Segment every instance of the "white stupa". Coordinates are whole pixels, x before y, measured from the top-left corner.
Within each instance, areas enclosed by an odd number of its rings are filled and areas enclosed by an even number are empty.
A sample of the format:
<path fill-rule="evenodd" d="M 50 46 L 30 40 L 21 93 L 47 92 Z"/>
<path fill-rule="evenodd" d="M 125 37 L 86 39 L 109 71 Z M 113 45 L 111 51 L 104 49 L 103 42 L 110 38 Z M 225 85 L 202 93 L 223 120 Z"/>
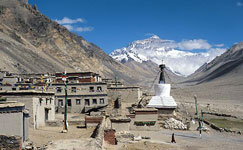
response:
<path fill-rule="evenodd" d="M 163 64 L 159 66 L 161 70 L 159 82 L 159 84 L 155 84 L 154 89 L 155 87 L 155 94 L 149 102 L 149 104 L 145 107 L 151 107 L 161 109 L 165 108 L 166 109 L 174 109 L 178 106 L 177 105 L 173 97 L 171 96 L 170 95 L 171 85 L 165 83 L 165 76 L 164 74 L 165 64 Z"/>

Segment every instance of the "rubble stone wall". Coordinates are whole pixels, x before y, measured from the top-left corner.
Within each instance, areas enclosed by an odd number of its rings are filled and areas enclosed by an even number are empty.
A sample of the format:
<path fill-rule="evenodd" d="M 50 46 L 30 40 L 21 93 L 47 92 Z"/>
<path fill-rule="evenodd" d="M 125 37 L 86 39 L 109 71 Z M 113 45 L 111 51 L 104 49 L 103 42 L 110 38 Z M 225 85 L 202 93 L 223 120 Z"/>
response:
<path fill-rule="evenodd" d="M 103 116 L 103 119 L 99 125 L 98 123 L 97 129 L 94 131 L 98 133 L 92 133 L 96 136 L 94 137 L 95 139 L 95 148 L 96 146 L 97 150 L 101 150 L 103 149 L 104 137 L 105 122 L 105 118 Z"/>
<path fill-rule="evenodd" d="M 12 136 L 0 135 L 0 149 L 3 150 L 1 149 L 8 150 L 21 150 L 22 148 L 22 138 L 18 136 Z"/>

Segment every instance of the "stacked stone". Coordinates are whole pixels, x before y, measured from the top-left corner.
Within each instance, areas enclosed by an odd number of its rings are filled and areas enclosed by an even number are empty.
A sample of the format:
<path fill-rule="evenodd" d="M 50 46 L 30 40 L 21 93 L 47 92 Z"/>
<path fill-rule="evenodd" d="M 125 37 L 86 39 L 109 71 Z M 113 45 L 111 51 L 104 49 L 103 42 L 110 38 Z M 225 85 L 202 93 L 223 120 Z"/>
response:
<path fill-rule="evenodd" d="M 171 119 L 166 120 L 163 126 L 164 128 L 169 129 L 183 130 L 187 130 L 187 126 L 180 121 L 177 120 L 173 118 L 169 118 Z"/>
<path fill-rule="evenodd" d="M 127 131 L 119 131 L 121 132 L 117 132 L 115 135 L 116 138 L 118 142 L 123 142 L 123 143 L 131 141 L 134 139 L 134 135 L 131 133 Z"/>
<path fill-rule="evenodd" d="M 1 149 L 8 150 L 21 150 L 22 148 L 22 138 L 18 136 L 10 136 L 0 135 L 0 149 L 3 150 Z"/>

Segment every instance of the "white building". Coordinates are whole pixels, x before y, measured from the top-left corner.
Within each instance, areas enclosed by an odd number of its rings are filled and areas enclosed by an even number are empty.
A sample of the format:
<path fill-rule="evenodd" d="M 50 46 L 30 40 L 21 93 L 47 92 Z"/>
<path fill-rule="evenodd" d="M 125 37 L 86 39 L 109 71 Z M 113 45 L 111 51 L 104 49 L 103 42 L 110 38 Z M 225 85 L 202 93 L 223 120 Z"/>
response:
<path fill-rule="evenodd" d="M 21 137 L 21 145 L 24 147 L 26 139 L 27 141 L 29 137 L 28 134 L 28 127 L 29 115 L 25 110 L 25 106 L 23 103 L 19 103 L 6 101 L 2 101 L 2 99 L 0 99 L 0 135 L 14 136 L 18 136 Z"/>
<path fill-rule="evenodd" d="M 27 91 L 0 91 L 0 96 L 1 96 L 8 99 L 8 101 L 15 101 L 20 102 L 25 104 L 25 108 L 29 111 L 30 119 L 30 127 L 37 128 L 41 128 L 39 127 L 45 126 L 46 121 L 51 121 L 55 120 L 55 96 L 53 92 L 46 92 L 30 90 L 25 90 Z"/>

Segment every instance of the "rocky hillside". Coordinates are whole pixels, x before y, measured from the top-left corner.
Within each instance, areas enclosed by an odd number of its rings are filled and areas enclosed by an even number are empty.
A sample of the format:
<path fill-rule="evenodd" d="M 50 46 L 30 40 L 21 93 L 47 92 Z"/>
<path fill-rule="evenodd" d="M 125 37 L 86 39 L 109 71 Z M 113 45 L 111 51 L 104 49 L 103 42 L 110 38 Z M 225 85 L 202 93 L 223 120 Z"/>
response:
<path fill-rule="evenodd" d="M 235 45 L 227 51 L 221 55 L 215 58 L 214 60 L 207 64 L 205 64 L 201 67 L 193 74 L 189 77 L 189 82 L 193 82 L 202 83 L 208 82 L 216 80 L 221 80 L 221 79 L 225 80 L 226 77 L 227 79 L 228 80 L 237 79 L 242 77 L 243 73 L 243 42 L 240 43 Z"/>
<path fill-rule="evenodd" d="M 153 71 L 141 69 L 142 68 L 131 69 L 125 65 L 112 59 L 112 58 L 104 53 L 104 51 L 95 45 L 86 41 L 85 39 L 70 32 L 64 27 L 53 21 L 39 12 L 37 6 L 32 6 L 20 0 L 1 0 L 0 3 L 0 69 L 19 73 L 40 72 L 49 72 L 64 71 L 65 69 L 68 71 L 92 71 L 98 73 L 107 78 L 115 78 L 116 75 L 119 79 L 131 84 L 139 84 L 144 81 L 150 80 L 155 76 Z"/>
<path fill-rule="evenodd" d="M 183 93 L 179 92 L 178 88 L 179 95 L 183 95 L 188 97 L 193 97 L 193 95 L 198 95 L 198 97 L 213 100 L 213 99 L 220 100 L 228 100 L 232 103 L 236 102 L 240 102 L 242 105 L 243 96 L 242 92 L 243 86 L 243 42 L 235 45 L 220 56 L 216 57 L 214 60 L 207 64 L 205 64 L 196 72 L 186 79 L 186 81 L 181 85 L 191 85 L 189 86 L 184 86 Z"/>

